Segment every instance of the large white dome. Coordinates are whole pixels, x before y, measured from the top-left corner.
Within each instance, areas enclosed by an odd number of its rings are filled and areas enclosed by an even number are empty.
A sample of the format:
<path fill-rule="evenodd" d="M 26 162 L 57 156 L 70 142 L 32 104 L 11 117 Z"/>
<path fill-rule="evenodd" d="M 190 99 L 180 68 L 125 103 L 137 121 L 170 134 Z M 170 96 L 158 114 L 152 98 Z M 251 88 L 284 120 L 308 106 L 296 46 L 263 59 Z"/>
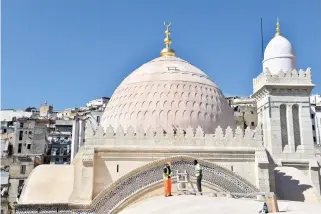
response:
<path fill-rule="evenodd" d="M 292 70 L 296 68 L 296 60 L 293 49 L 291 44 L 286 38 L 281 35 L 279 26 L 280 27 L 279 23 L 277 23 L 277 32 L 275 36 L 268 44 L 265 50 L 264 55 L 263 66 L 263 70 L 267 69 L 265 68 L 269 68 L 269 69 L 272 74 L 276 74 L 277 73 L 281 70 L 285 71 Z"/>
<path fill-rule="evenodd" d="M 116 129 L 120 124 L 126 129 L 131 125 L 135 129 L 141 126 L 146 130 L 149 127 L 157 128 L 161 127 L 166 130 L 179 127 L 184 128 L 190 126 L 194 128 L 201 126 L 205 133 L 214 133 L 215 128 L 220 125 L 223 129 L 228 126 L 235 127 L 233 112 L 221 91 L 206 74 L 191 64 L 175 56 L 170 56 L 166 55 L 155 59 L 143 65 L 129 75 L 117 88 L 111 98 L 106 108 L 102 118 L 102 124 L 105 129 L 110 125 Z"/>

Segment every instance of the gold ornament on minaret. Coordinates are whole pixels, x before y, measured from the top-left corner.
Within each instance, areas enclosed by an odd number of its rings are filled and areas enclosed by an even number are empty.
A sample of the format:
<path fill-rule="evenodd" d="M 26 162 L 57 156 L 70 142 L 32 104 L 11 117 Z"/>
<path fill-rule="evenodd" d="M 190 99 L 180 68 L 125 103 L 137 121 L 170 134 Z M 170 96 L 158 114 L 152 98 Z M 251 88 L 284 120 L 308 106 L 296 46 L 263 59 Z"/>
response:
<path fill-rule="evenodd" d="M 171 32 L 170 32 L 169 28 L 171 24 L 171 23 L 166 24 L 166 22 L 164 22 L 164 26 L 166 27 L 166 31 L 165 32 L 166 38 L 164 40 L 165 48 L 162 49 L 160 55 L 163 56 L 175 56 L 175 51 L 172 49 L 170 47 L 171 42 L 172 42 L 169 36 L 170 36 Z"/>
<path fill-rule="evenodd" d="M 276 28 L 276 32 L 275 36 L 281 36 L 280 27 L 280 25 L 279 18 L 277 18 Z"/>

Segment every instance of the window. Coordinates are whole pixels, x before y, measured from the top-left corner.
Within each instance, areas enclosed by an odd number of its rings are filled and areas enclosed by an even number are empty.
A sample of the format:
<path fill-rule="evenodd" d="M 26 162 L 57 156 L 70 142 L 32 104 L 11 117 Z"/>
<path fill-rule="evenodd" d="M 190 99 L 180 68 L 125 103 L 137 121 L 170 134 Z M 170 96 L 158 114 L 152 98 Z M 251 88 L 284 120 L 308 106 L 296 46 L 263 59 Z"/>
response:
<path fill-rule="evenodd" d="M 316 137 L 313 137 L 313 141 L 316 142 Z"/>
<path fill-rule="evenodd" d="M 31 149 L 31 144 L 27 144 L 27 149 Z"/>
<path fill-rule="evenodd" d="M 311 114 L 311 119 L 314 119 L 314 114 Z"/>
<path fill-rule="evenodd" d="M 26 169 L 26 165 L 21 165 L 20 168 L 20 174 L 25 174 Z"/>
<path fill-rule="evenodd" d="M 3 129 L 3 133 L 6 133 L 7 131 L 7 129 Z"/>
<path fill-rule="evenodd" d="M 22 145 L 20 142 L 18 145 L 18 153 L 21 153 Z"/>
<path fill-rule="evenodd" d="M 29 131 L 25 131 L 25 134 L 29 133 L 27 132 Z"/>
<path fill-rule="evenodd" d="M 67 162 L 67 158 L 63 158 L 63 162 Z"/>
<path fill-rule="evenodd" d="M 100 116 L 97 116 L 96 119 L 97 123 L 100 123 Z"/>
<path fill-rule="evenodd" d="M 117 163 L 117 174 L 119 171 L 119 165 Z"/>
<path fill-rule="evenodd" d="M 23 125 L 25 124 L 21 123 L 20 124 L 20 128 L 23 128 Z"/>
<path fill-rule="evenodd" d="M 251 122 L 251 126 L 254 126 L 254 122 Z"/>
<path fill-rule="evenodd" d="M 19 140 L 21 141 L 23 138 L 23 131 L 20 131 L 19 134 Z"/>
<path fill-rule="evenodd" d="M 315 125 L 312 125 L 312 130 L 315 130 Z"/>
<path fill-rule="evenodd" d="M 29 131 L 29 135 L 33 134 L 32 133 L 32 131 Z"/>
<path fill-rule="evenodd" d="M 55 161 L 57 164 L 59 162 L 59 158 L 56 158 Z"/>
<path fill-rule="evenodd" d="M 251 114 L 254 114 L 253 110 L 252 112 L 251 110 Z"/>

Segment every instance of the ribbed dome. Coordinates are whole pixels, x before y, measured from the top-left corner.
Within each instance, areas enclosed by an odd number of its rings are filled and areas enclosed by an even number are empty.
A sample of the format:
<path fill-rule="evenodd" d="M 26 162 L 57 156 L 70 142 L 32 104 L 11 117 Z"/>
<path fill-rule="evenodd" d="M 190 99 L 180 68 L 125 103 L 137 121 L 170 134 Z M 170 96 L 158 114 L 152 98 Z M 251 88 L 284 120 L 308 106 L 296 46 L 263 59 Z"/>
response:
<path fill-rule="evenodd" d="M 296 60 L 292 46 L 290 42 L 284 37 L 280 35 L 277 35 L 269 42 L 265 50 L 264 55 L 263 66 L 263 70 L 268 67 L 272 74 L 273 73 L 277 73 L 281 70 L 285 71 L 292 70 L 296 68 Z"/>
<path fill-rule="evenodd" d="M 215 128 L 219 125 L 224 129 L 228 126 L 235 127 L 235 123 L 233 113 L 224 96 L 220 90 L 207 75 L 197 68 L 189 63 L 175 56 L 164 56 L 155 59 L 143 65 L 128 76 L 117 88 L 111 98 L 105 110 L 102 120 L 102 124 L 105 129 L 110 125 L 116 128 L 121 124 L 126 130 L 130 125 L 135 128 L 142 126 L 145 130 L 150 126 L 154 128 L 161 127 L 166 130 L 180 127 L 186 129 L 189 125 L 194 128 L 201 126 L 205 133 L 214 133 Z"/>

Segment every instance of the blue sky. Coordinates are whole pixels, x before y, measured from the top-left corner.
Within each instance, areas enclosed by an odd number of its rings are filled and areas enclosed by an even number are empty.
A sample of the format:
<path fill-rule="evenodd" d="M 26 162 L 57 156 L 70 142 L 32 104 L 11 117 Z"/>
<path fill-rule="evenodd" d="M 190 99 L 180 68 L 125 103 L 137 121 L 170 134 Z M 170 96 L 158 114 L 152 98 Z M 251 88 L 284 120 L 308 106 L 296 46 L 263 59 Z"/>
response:
<path fill-rule="evenodd" d="M 127 75 L 144 63 L 158 57 L 163 46 L 164 30 L 163 21 L 168 20 L 172 22 L 172 46 L 178 56 L 190 62 L 208 74 L 221 89 L 225 95 L 239 95 L 246 96 L 252 94 L 252 79 L 262 71 L 261 62 L 262 58 L 260 26 L 260 18 L 263 17 L 264 48 L 275 33 L 276 16 L 280 18 L 282 34 L 292 42 L 297 59 L 297 67 L 304 69 L 311 66 L 314 82 L 317 86 L 312 93 L 321 93 L 321 62 L 320 58 L 321 48 L 321 0 L 302 1 L 296 0 L 271 0 L 267 1 L 249 0 L 240 1 L 236 0 L 207 0 L 191 1 L 175 0 L 169 1 L 133 0 L 2 0 L 2 108 L 24 109 L 29 106 L 37 107 L 46 100 L 57 109 L 84 106 L 87 101 L 104 96 L 111 96 L 114 90 Z"/>

